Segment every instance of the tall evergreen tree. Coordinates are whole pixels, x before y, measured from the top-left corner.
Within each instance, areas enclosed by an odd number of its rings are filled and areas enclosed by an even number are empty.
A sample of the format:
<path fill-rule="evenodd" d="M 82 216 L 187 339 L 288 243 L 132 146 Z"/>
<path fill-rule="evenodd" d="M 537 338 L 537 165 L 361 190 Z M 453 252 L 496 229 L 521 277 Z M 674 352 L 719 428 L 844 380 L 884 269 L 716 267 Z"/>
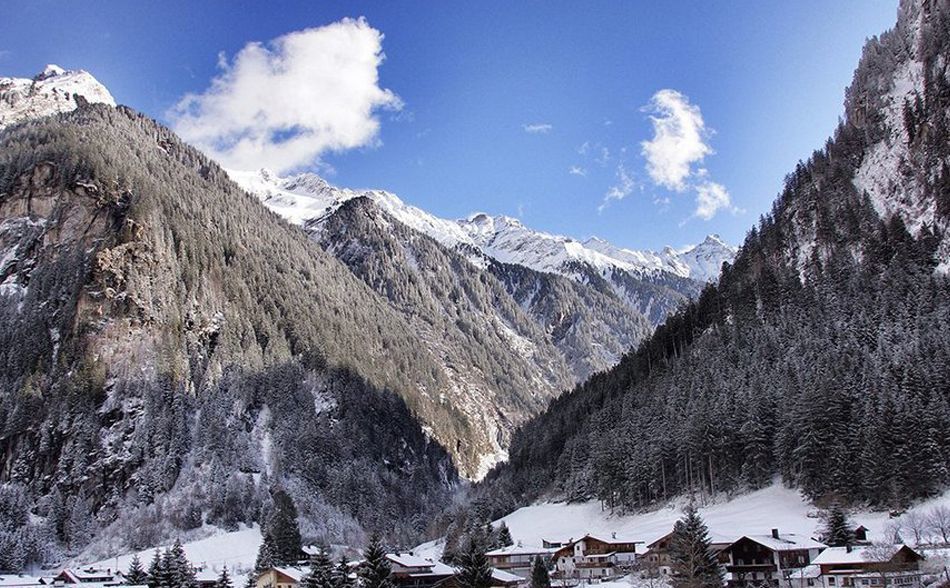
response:
<path fill-rule="evenodd" d="M 551 588 L 551 583 L 548 568 L 542 557 L 538 556 L 534 560 L 532 567 L 531 575 L 530 588 Z"/>
<path fill-rule="evenodd" d="M 512 536 L 509 529 L 504 521 L 502 521 L 498 529 L 497 538 L 498 536 L 497 545 L 499 547 L 505 547 L 513 545 L 514 543 Z"/>
<path fill-rule="evenodd" d="M 363 554 L 364 561 L 359 570 L 358 574 L 363 588 L 394 588 L 391 566 L 378 534 L 374 532 Z"/>
<path fill-rule="evenodd" d="M 273 540 L 269 532 L 265 531 L 263 537 L 262 543 L 259 547 L 253 570 L 248 576 L 245 586 L 245 588 L 255 588 L 258 577 L 263 573 L 276 565 L 274 554 Z"/>
<path fill-rule="evenodd" d="M 148 569 L 146 582 L 149 588 L 165 588 L 166 586 L 165 568 L 161 552 L 156 548 L 153 558 Z"/>
<path fill-rule="evenodd" d="M 671 540 L 671 552 L 672 588 L 721 588 L 723 581 L 723 575 L 715 555 L 710 548 L 711 543 L 706 526 L 694 505 L 690 504 L 684 511 L 684 517 L 675 523 Z"/>
<path fill-rule="evenodd" d="M 835 504 L 824 515 L 824 524 L 821 536 L 821 540 L 828 545 L 835 547 L 851 545 L 855 541 L 853 527 L 846 513 L 839 505 Z"/>
<path fill-rule="evenodd" d="M 176 539 L 174 545 L 166 551 L 163 558 L 164 564 L 165 580 L 167 588 L 194 588 L 196 585 L 195 570 L 187 558 L 180 540 Z"/>
<path fill-rule="evenodd" d="M 354 588 L 355 583 L 350 576 L 350 568 L 345 556 L 341 556 L 334 570 L 333 579 L 334 577 L 334 588 Z"/>
<path fill-rule="evenodd" d="M 274 563 L 280 565 L 293 565 L 297 563 L 303 554 L 295 504 L 289 494 L 282 489 L 278 488 L 272 494 L 274 509 L 269 522 L 269 531 L 273 541 L 273 555 Z"/>
<path fill-rule="evenodd" d="M 309 561 L 309 570 L 305 576 L 301 580 L 302 588 L 335 588 L 333 563 L 329 556 L 329 548 L 325 546 L 320 546 L 315 554 L 312 555 Z"/>
<path fill-rule="evenodd" d="M 223 566 L 220 574 L 216 582 L 215 588 L 234 588 L 231 578 L 228 572 L 227 565 Z"/>
<path fill-rule="evenodd" d="M 458 559 L 459 570 L 457 576 L 457 580 L 462 588 L 487 588 L 491 585 L 492 571 L 486 552 L 484 539 L 474 532 L 469 535 Z"/>
<path fill-rule="evenodd" d="M 129 585 L 142 585 L 147 583 L 148 579 L 148 574 L 143 567 L 140 559 L 137 553 L 134 554 L 128 571 L 125 575 L 125 583 Z"/>

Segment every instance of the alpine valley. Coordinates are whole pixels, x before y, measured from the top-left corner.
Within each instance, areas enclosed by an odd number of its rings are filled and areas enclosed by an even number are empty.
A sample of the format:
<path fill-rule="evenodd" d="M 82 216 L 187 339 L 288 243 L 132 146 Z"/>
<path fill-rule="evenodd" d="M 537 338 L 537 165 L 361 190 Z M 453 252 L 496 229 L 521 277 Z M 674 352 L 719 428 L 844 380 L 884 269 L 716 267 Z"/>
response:
<path fill-rule="evenodd" d="M 152 549 L 182 537 L 200 542 L 228 533 L 238 541 L 334 545 L 344 551 L 378 532 L 392 548 L 427 544 L 457 564 L 465 559 L 462 543 L 503 517 L 534 529 L 523 517 L 586 513 L 549 529 L 572 534 L 586 524 L 603 526 L 686 500 L 720 505 L 736 528 L 748 529 L 742 499 L 761 517 L 768 499 L 798 511 L 834 504 L 882 522 L 944 494 L 950 481 L 950 0 L 901 0 L 896 27 L 868 41 L 845 97 L 845 113 L 829 141 L 789 173 L 779 197 L 737 249 L 714 234 L 690 247 L 632 251 L 596 237 L 580 240 L 532 229 L 516 218 L 478 212 L 461 219 L 439 218 L 386 191 L 339 188 L 311 172 L 283 177 L 266 169 L 228 170 L 155 120 L 122 105 L 91 74 L 50 65 L 33 79 L 0 79 L 0 570 L 93 561 Z"/>

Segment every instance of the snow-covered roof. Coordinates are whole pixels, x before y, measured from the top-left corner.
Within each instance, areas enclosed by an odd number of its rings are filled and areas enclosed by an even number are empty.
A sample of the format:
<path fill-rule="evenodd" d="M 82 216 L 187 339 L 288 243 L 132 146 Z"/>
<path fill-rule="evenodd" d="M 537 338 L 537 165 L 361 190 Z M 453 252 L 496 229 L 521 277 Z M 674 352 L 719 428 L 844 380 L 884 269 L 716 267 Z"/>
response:
<path fill-rule="evenodd" d="M 492 571 L 492 578 L 497 581 L 505 583 L 519 583 L 524 580 L 520 576 L 501 570 L 493 568 Z"/>
<path fill-rule="evenodd" d="M 309 571 L 309 567 L 274 567 L 273 569 L 279 573 L 283 574 L 297 582 L 299 582 Z"/>
<path fill-rule="evenodd" d="M 206 582 L 215 581 L 219 578 L 220 574 L 214 570 L 210 568 L 203 567 L 195 570 L 195 579 L 200 582 Z"/>
<path fill-rule="evenodd" d="M 846 547 L 830 547 L 826 549 L 812 561 L 816 564 L 849 564 L 872 563 L 881 561 L 881 556 L 886 556 L 888 560 L 893 557 L 896 553 L 906 546 L 902 544 L 896 544 L 879 547 L 870 548 L 866 546 L 862 547 L 852 547 L 850 550 Z"/>
<path fill-rule="evenodd" d="M 803 568 L 793 571 L 790 575 L 790 579 L 813 579 L 819 577 L 821 574 L 820 566 L 816 564 L 811 564 Z"/>
<path fill-rule="evenodd" d="M 590 538 L 611 544 L 626 543 L 642 543 L 646 542 L 641 537 L 626 533 L 604 533 L 592 534 L 588 533 L 584 538 Z"/>
<path fill-rule="evenodd" d="M 549 555 L 554 553 L 561 548 L 549 548 L 533 545 L 516 544 L 492 550 L 487 552 L 486 555 L 491 556 L 520 555 Z"/>
<path fill-rule="evenodd" d="M 392 553 L 386 555 L 387 559 L 394 563 L 403 567 L 412 568 L 430 568 L 434 566 L 433 560 L 425 558 L 409 553 Z"/>
<path fill-rule="evenodd" d="M 4 574 L 0 576 L 0 587 L 32 586 L 42 585 L 44 582 L 42 578 L 38 577 L 19 574 Z"/>
<path fill-rule="evenodd" d="M 775 551 L 785 551 L 809 549 L 825 549 L 827 545 L 808 537 L 803 536 L 792 533 L 780 534 L 777 538 L 770 534 L 766 535 L 745 535 L 744 537 Z"/>

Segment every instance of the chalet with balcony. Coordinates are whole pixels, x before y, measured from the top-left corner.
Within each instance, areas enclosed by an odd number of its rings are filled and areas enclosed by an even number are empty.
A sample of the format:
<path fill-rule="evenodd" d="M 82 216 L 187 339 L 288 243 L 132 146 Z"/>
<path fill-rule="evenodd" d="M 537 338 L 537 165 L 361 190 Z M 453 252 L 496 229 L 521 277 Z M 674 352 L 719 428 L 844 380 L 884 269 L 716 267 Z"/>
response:
<path fill-rule="evenodd" d="M 770 586 L 777 588 L 782 585 L 794 574 L 810 565 L 827 546 L 813 539 L 794 534 L 781 534 L 778 529 L 773 529 L 770 535 L 746 535 L 731 544 L 724 552 L 728 559 L 726 567 L 727 577 L 727 587 L 732 588 L 748 588 Z"/>
<path fill-rule="evenodd" d="M 920 588 L 922 572 L 919 565 L 925 557 L 906 545 L 874 546 L 836 547 L 827 548 L 812 561 L 820 570 L 820 583 L 816 583 L 816 588 L 884 588 L 890 586 L 898 588 Z"/>
<path fill-rule="evenodd" d="M 670 548 L 672 539 L 672 532 L 671 532 L 646 545 L 646 550 L 639 559 L 643 572 L 657 576 L 667 576 L 672 573 L 671 566 Z M 710 548 L 716 555 L 719 562 L 725 573 L 725 568 L 728 564 L 729 558 L 726 550 L 737 538 L 710 534 L 711 542 Z"/>
<path fill-rule="evenodd" d="M 632 537 L 613 533 L 596 535 L 588 534 L 557 549 L 553 557 L 556 568 L 555 577 L 563 579 L 587 580 L 621 575 L 633 568 L 637 558 L 637 546 L 645 543 Z"/>
<path fill-rule="evenodd" d="M 544 561 L 549 562 L 553 560 L 554 555 L 560 547 L 551 547 L 524 545 L 519 540 L 517 544 L 489 551 L 486 554 L 492 567 L 498 570 L 516 575 L 523 578 L 530 578 L 531 570 L 534 560 L 539 557 Z"/>

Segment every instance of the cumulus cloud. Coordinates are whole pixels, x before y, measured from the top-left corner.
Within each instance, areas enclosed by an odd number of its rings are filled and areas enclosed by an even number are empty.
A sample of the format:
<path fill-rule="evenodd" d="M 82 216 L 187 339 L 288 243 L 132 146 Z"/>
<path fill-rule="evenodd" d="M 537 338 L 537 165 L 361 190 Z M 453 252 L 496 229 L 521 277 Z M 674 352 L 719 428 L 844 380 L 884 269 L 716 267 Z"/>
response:
<path fill-rule="evenodd" d="M 669 189 L 681 192 L 687 189 L 687 180 L 691 174 L 691 166 L 713 152 L 705 142 L 706 129 L 699 107 L 690 103 L 688 98 L 679 92 L 668 88 L 655 93 L 646 109 L 650 112 L 654 135 L 652 139 L 641 143 L 642 153 L 647 162 L 647 171 L 654 182 Z"/>
<path fill-rule="evenodd" d="M 696 186 L 696 206 L 695 215 L 705 220 L 711 220 L 721 209 L 734 210 L 729 193 L 723 185 L 710 181 L 705 181 Z"/>
<path fill-rule="evenodd" d="M 230 61 L 222 55 L 219 59 L 220 73 L 203 93 L 187 95 L 168 113 L 176 132 L 228 167 L 243 169 L 267 167 L 279 172 L 319 163 L 321 154 L 378 144 L 379 121 L 376 115 L 379 109 L 400 110 L 403 102 L 393 92 L 379 86 L 378 69 L 384 59 L 382 48 L 383 35 L 361 18 L 343 20 L 329 25 L 289 33 L 266 43 L 249 43 Z"/>
<path fill-rule="evenodd" d="M 587 171 L 582 166 L 575 165 L 570 166 L 568 171 L 570 175 L 583 176 L 587 176 Z"/>
<path fill-rule="evenodd" d="M 522 126 L 525 132 L 532 134 L 547 134 L 553 129 L 553 125 L 546 123 L 533 123 L 531 124 L 523 124 Z"/>

